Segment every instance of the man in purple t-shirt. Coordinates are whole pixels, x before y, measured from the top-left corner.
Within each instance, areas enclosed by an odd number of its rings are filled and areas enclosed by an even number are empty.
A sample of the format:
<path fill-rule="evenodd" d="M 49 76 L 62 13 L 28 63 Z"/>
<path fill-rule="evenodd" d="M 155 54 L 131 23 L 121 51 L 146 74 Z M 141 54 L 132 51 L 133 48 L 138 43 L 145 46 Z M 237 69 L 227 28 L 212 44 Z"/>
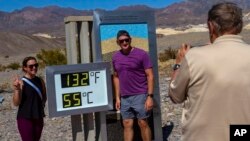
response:
<path fill-rule="evenodd" d="M 150 60 L 149 55 L 144 50 L 131 46 L 131 42 L 132 40 L 129 34 L 126 30 L 120 30 L 117 34 L 117 44 L 122 48 L 114 54 L 112 58 L 113 65 L 114 69 L 114 75 L 113 79 L 114 83 L 116 100 L 116 109 L 121 111 L 122 119 L 123 117 L 124 133 L 124 141 L 132 141 L 134 132 L 133 129 L 133 123 L 135 118 L 139 119 L 138 120 L 138 124 L 141 130 L 141 134 L 143 141 L 151 141 L 151 131 L 147 119 L 150 115 L 149 114 L 153 107 L 153 75 L 152 64 Z"/>

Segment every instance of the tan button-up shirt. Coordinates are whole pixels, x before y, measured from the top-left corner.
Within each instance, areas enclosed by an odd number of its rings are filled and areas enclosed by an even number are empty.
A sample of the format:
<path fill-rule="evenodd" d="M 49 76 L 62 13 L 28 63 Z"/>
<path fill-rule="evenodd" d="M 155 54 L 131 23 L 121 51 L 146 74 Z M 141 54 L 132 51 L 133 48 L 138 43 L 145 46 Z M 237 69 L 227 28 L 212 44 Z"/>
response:
<path fill-rule="evenodd" d="M 229 141 L 230 125 L 233 124 L 250 124 L 250 46 L 245 43 L 239 35 L 225 35 L 216 39 L 214 43 L 200 48 L 191 48 L 181 63 L 181 66 L 175 79 L 171 81 L 169 94 L 173 100 L 178 103 L 185 102 L 185 106 L 184 108 L 187 112 L 185 113 L 183 127 L 183 132 L 182 141 Z"/>

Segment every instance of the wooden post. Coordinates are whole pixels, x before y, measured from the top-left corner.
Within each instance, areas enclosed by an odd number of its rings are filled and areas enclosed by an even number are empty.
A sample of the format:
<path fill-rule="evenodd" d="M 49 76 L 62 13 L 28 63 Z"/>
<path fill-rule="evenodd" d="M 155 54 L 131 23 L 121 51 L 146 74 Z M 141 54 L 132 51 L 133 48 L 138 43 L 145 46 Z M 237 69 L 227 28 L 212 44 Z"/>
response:
<path fill-rule="evenodd" d="M 65 22 L 66 39 L 66 43 L 67 59 L 67 63 L 70 64 L 76 64 L 78 63 L 77 59 L 78 55 L 78 51 L 76 39 L 76 22 L 67 22 L 69 21 Z M 72 115 L 71 118 L 72 132 L 73 140 L 76 141 L 76 140 L 78 141 L 83 140 L 83 134 L 82 130 L 81 115 Z"/>
<path fill-rule="evenodd" d="M 66 38 L 67 56 L 68 64 L 87 63 L 89 63 L 93 61 L 92 56 L 91 40 L 92 24 L 92 17 L 88 16 L 69 16 L 64 19 L 65 25 L 66 34 Z M 100 122 L 96 123 L 96 131 L 95 133 L 94 114 L 92 113 L 88 113 L 90 114 L 83 114 L 83 118 L 82 117 L 81 119 L 81 115 L 72 115 L 71 118 L 72 129 L 73 141 L 78 141 L 82 140 L 89 141 L 94 141 L 98 139 L 98 141 L 99 141 L 102 137 L 103 141 L 106 141 L 105 136 L 103 133 L 101 137 L 100 136 L 99 131 L 103 131 L 105 129 L 99 129 L 98 123 L 99 124 Z M 95 119 L 98 121 L 102 121 L 107 119 L 99 119 L 99 116 L 96 116 Z M 83 133 L 83 128 L 81 127 L 84 127 L 84 131 Z M 106 132 L 106 128 L 105 130 L 104 134 Z M 97 133 L 98 130 L 98 135 Z M 107 134 L 106 137 L 107 139 Z"/>

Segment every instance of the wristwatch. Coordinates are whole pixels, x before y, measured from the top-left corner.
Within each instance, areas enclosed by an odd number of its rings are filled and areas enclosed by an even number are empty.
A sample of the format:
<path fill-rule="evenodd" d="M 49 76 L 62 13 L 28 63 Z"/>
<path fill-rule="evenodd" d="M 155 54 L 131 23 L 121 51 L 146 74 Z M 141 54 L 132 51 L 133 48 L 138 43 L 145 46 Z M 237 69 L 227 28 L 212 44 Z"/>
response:
<path fill-rule="evenodd" d="M 174 64 L 172 68 L 174 71 L 180 68 L 180 64 Z"/>
<path fill-rule="evenodd" d="M 153 94 L 149 94 L 146 96 L 150 96 L 149 97 L 153 98 Z"/>

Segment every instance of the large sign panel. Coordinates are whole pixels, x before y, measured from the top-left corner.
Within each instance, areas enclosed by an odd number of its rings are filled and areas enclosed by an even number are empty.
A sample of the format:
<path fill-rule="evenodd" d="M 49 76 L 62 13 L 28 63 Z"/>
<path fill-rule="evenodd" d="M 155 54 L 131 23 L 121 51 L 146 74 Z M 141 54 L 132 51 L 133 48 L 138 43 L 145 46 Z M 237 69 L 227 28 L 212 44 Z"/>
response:
<path fill-rule="evenodd" d="M 102 111 L 109 110 L 113 108 L 112 97 L 112 93 L 110 69 L 110 63 L 93 63 L 89 64 L 66 65 L 58 66 L 50 66 L 46 68 L 46 77 L 47 91 L 49 111 L 49 117 L 70 115 L 86 113 L 97 112 Z"/>
<path fill-rule="evenodd" d="M 114 52 L 120 49 L 116 42 L 116 35 L 119 30 L 125 30 L 129 32 L 132 39 L 132 43 L 131 41 L 132 46 L 143 49 L 148 52 L 153 62 L 157 61 L 156 39 L 155 30 L 154 11 L 114 11 L 116 12 L 110 11 L 94 11 L 94 22 L 95 42 L 96 40 L 95 46 L 97 61 L 111 61 L 111 57 Z M 157 67 L 159 66 L 154 66 Z"/>
<path fill-rule="evenodd" d="M 152 139 L 156 141 L 162 140 L 161 116 L 160 103 L 160 99 L 158 79 L 158 60 L 157 53 L 155 21 L 155 15 L 154 11 L 137 11 L 131 10 L 126 12 L 122 11 L 95 11 L 93 19 L 94 21 L 95 44 L 95 49 L 94 47 L 96 59 L 98 61 L 111 61 L 113 53 L 121 49 L 116 43 L 116 35 L 119 30 L 125 30 L 129 32 L 132 39 L 132 43 L 131 41 L 132 46 L 143 49 L 149 53 L 151 60 L 153 64 L 154 78 L 154 90 L 155 108 L 153 109 L 153 113 L 149 120 L 149 124 L 153 132 L 152 135 Z M 134 139 L 137 140 L 143 140 L 141 139 Z"/>

